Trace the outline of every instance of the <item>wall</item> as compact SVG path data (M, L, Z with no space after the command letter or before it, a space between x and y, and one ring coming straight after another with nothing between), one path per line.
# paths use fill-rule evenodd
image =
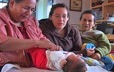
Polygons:
M46 18L50 17L49 16L49 13L53 3L51 0L39 0L36 7L36 18L39 20Z
M79 19L81 12L73 11L69 11L70 13L70 18L69 23L72 24L78 24L79 23ZM82 11L89 9L90 9L90 0L82 0ZM54 3L64 3L69 7L70 0L54 0Z
M39 0L39 1L36 7L36 18L39 20L45 17L47 17L47 8L48 4L47 6L47 0Z

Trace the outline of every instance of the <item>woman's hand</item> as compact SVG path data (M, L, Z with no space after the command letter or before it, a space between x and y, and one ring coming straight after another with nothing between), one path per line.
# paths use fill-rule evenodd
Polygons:
M46 39L42 39L38 41L37 40L38 45L39 46L37 47L44 48L54 51L54 50L57 51L62 49L60 46L56 45L50 41Z

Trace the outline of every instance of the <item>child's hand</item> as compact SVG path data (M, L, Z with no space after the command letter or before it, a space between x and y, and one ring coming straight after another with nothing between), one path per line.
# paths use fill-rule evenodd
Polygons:
M67 62L66 59L64 59L60 61L60 64L61 70Z
M87 43L85 47L87 50L91 49L89 50L94 50L95 49L95 45L92 43Z
M92 43L84 43L82 46L82 50L86 50L87 54L87 56L92 56L95 52L95 45Z
M87 56L92 56L95 52L95 50L93 49L88 49L86 50L87 52Z
M94 44L92 43L84 43L82 46L82 50L86 49L87 50L94 50L96 48Z
M98 53L94 53L91 57L98 60L101 59L101 55Z

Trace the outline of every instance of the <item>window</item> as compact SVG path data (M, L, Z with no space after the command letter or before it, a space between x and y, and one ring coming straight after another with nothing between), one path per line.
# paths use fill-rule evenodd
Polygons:
M7 5L8 0L0 0L0 8L1 8Z
M36 8L36 17L38 20L43 19L48 17L50 10L53 4L53 0L39 0L39 1Z

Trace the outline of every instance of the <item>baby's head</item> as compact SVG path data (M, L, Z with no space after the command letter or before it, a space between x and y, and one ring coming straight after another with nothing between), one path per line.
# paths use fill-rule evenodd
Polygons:
M67 62L63 68L63 71L66 72L86 72L87 70L86 64L84 60L79 56L75 56L77 55L73 56L69 56L69 60L67 60Z

